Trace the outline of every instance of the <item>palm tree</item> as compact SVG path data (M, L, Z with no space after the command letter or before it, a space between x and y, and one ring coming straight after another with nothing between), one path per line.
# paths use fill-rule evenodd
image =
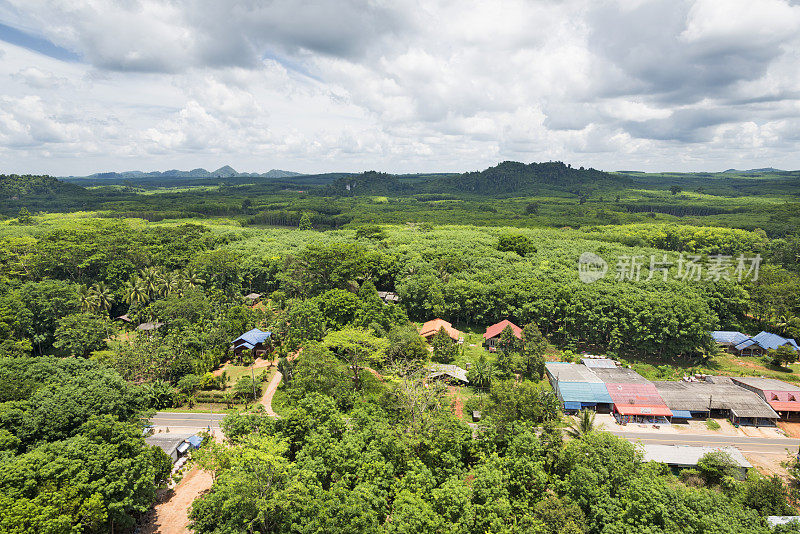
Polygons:
M90 291L94 305L94 309L101 309L104 311L109 311L114 302L114 295L104 282L94 283Z
M159 283L158 279L159 275L158 271L154 268L145 268L140 273L140 278L149 300L153 300L158 295Z
M192 288L205 284L205 280L201 278L194 268L189 267L184 270L183 275L184 282L187 287Z
M571 421L567 430L566 431L569 436L575 439L581 439L589 433L600 428L595 426L594 420L596 415L594 411L584 409L579 412L577 421Z
M484 389L489 387L496 373L494 365L486 360L485 356L481 354L478 360L473 365L469 372L470 378L477 388Z
M138 276L134 276L126 283L125 290L125 299L128 304L142 304L148 301L148 295L144 284Z
M79 286L78 291L81 311L87 312L88 311L92 311L94 308L94 304L92 292L83 284Z

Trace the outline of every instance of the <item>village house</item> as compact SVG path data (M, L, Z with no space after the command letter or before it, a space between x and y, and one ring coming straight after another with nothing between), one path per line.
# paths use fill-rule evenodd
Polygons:
M437 318L424 323L420 329L420 335L428 341L429 341L443 328L454 341L458 341L461 339L462 333L453 327L451 323L439 318Z
M754 393L768 404L777 414L781 420L792 421L800 421L800 386L781 381L776 379L755 377L736 377L731 379L733 383Z
M497 342L498 342L503 331L507 327L511 327L514 334L518 339L522 340L522 329L508 320L504 320L493 325L489 326L483 336L484 340L484 346L490 351L495 351Z
M231 349L233 352L234 356L239 356L244 350L248 350L252 351L253 356L256 357L263 355L272 350L266 342L271 336L271 332L265 332L255 327L232 341Z
M428 380L433 380L442 379L450 383L468 384L467 371L455 365L434 363L429 368Z
M786 345L796 352L800 353L800 348L794 339L789 338L785 338L779 335L762 331L757 335L742 341L734 346L735 352L741 356L762 356L768 353L769 350L773 350Z

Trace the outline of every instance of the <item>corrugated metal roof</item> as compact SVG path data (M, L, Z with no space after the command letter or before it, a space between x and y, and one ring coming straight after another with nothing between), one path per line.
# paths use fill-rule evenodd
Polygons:
M636 372L634 370L622 367L618 367L614 368L603 368L591 369L601 380L607 384L650 384L650 382Z
M769 525L773 527L780 525L784 525L792 523L800 523L800 516L767 516L766 520Z
M656 389L671 410L708 411L712 409L717 410L731 410L737 417L777 419L777 415L771 407L758 395L729 381L716 380L712 382L654 382Z
M645 444L636 444L644 451L644 461L653 461L675 466L692 466L697 465L698 461L704 456L709 453L719 451L726 452L739 467L748 468L753 467L744 457L740 451L734 447L716 447L673 445Z
M800 412L800 402L786 401L768 401L769 405L776 411L793 412Z
M465 383L469 383L467 376L467 371L455 365L449 364L432 363L429 369L430 372L428 378L431 379L446 375L457 379Z
M601 403L611 404L613 402L604 384L600 383L580 382L572 382L558 381L555 387L559 397L564 402Z
M603 382L592 370L583 365L561 362L547 362L545 366L548 373L555 380L567 382L578 382L601 383Z
M617 366L615 361L607 358L582 358L582 363L586 366L592 369L599 368L610 368L615 369Z
M792 384L779 380L770 378L750 377L731 377L731 380L735 383L739 383L764 391L790 391L800 393L800 385Z
M271 332L264 332L257 328L255 328L243 334L231 342L234 345L241 341L240 345L245 346L248 348L252 348L256 345L265 341L271 336Z
M716 343L728 343L736 345L750 339L750 337L740 332L736 331L714 331L710 333L712 337Z
M606 386L609 394L613 400L615 409L622 414L641 414L664 415L671 415L671 412L652 383L647 382L643 384L625 383L607 383ZM643 407L651 411L647 412L638 410Z
M757 345L768 350L775 349L786 344L797 351L800 351L800 347L793 338L785 338L776 334L763 331L747 340L738 343L735 347L738 350L749 347L753 345Z

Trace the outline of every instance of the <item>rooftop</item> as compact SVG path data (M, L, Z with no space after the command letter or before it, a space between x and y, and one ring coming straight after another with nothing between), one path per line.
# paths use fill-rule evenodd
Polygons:
M561 362L546 362L545 365L547 372L554 380L561 382L577 382L600 383L604 382L595 374L595 372L584 365Z
M438 318L425 322L420 329L420 335L426 338L433 336L443 328L450 336L452 338L456 340L461 336L461 332L451 326L452 324L442 319Z
M232 341L232 344L237 344L237 342L242 342L238 345L253 349L256 345L265 341L271 336L271 332L262 331L258 328L254 328Z
M517 338L522 339L522 329L513 323L508 320L504 320L500 322L495 324L488 327L484 335L483 334L484 339L489 339L500 336L503 330L507 327L511 327L514 334Z
M711 452L722 451L729 455L734 462L740 467L745 468L749 468L753 466L747 461L739 450L733 447L716 447L649 444L639 444L638 446L644 451L644 461L653 461L663 463L674 466L695 466L702 457Z
M751 338L750 337L740 332L736 331L714 331L710 333L712 337L716 343L727 343L736 345L741 343Z
M582 358L582 363L586 366L593 369L598 368L610 368L614 369L618 367L614 360L606 358Z
M778 419L777 415L771 407L755 393L735 385L731 382L674 382L659 381L653 382L659 394L671 410L702 412L707 412L711 410L730 410L738 417L773 419Z
M467 376L467 371L455 365L432 363L429 369L430 372L428 378L431 379L440 377L446 375L465 383L469 383Z
M165 323L157 322L146 322L138 325L136 329L140 331L150 331L155 330L161 327Z
M731 377L732 381L741 383L748 386L764 391L787 391L800 392L800 386L771 378L749 377Z
M622 367L617 367L613 368L595 368L591 370L605 383L624 384L649 384L650 382L636 372L634 370Z
M749 339L740 342L734 347L739 350L755 345L757 345L768 350L775 349L786 344L797 351L800 351L800 347L793 338L785 338L776 334L763 331Z

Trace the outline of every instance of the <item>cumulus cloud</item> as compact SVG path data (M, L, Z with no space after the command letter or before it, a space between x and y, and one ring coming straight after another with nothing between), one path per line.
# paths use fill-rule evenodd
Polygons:
M800 6L787 0L589 1L478 0L421 2L417 0L233 0L225 3L214 0L96 0L78 3L65 0L0 0L0 20L33 37L0 45L0 98L0 150L19 167L42 164L41 154L87 154L89 160L48 158L47 165L71 167L62 173L125 167L192 166L230 163L255 169L282 166L304 171L375 168L399 171L475 169L506 159L537 160L557 159L604 168L681 169L727 167L725 157L759 166L799 166L797 128L800 109ZM68 64L44 50L51 45L83 60ZM17 46L21 43L50 43L38 54L35 46Z

